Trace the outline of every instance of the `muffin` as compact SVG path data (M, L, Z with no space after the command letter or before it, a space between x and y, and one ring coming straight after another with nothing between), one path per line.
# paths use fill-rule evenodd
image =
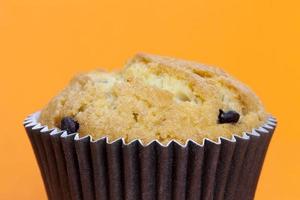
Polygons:
M24 123L38 161L49 199L253 199L261 168L276 122L265 110L260 100L249 88L220 69L192 62L167 57L145 54L138 54L127 62L124 68L118 72L108 72L97 70L80 74L73 78L67 87L49 102L42 111L31 115Z

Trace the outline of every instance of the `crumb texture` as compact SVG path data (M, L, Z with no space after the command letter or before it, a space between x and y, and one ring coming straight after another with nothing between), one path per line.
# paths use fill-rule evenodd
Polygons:
M129 61L121 71L115 72L94 71L77 75L62 92L52 99L41 112L40 123L51 128L61 128L61 120L65 117L72 117L79 125L79 132L81 136L90 135L95 139L107 136L110 141L123 137L128 142L140 138L144 144L156 139L165 144L173 139L183 144L189 139L201 143L204 138L215 140L220 136L231 138L232 134L241 134L259 126L265 122L267 116L259 99L250 89L220 69L199 64L194 62L165 57L146 54L138 54ZM218 123L219 109L226 111L232 110L240 114L238 123Z

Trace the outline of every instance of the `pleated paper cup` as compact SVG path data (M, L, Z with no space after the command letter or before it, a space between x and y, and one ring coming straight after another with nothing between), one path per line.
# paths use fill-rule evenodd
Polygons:
M148 144L144 144L138 139L127 144L122 138L111 142L105 137L94 141L90 136L80 137L78 133L70 134L58 129L49 129L37 122L40 114L38 111L24 121L25 128L32 145L43 179L48 199L53 200L91 200L95 199L104 200L156 200L185 200L250 200L254 198L257 183L269 143L276 126L276 121L273 117L269 117L266 123L259 128L240 136L233 134L231 139L220 137L217 142L205 138L201 144L189 139L184 145L172 140L166 146L156 140Z

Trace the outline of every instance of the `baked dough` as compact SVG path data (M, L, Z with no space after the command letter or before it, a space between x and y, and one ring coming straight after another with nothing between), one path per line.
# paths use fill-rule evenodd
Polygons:
M107 136L110 141L123 137L127 143L140 138L145 145L156 139L165 144L171 140L175 140L183 144L189 139L201 143L205 137L216 141L220 136L231 138L233 134L240 134L258 127L266 121L267 116L259 99L249 88L220 69L192 62L167 57L145 54L138 54L125 65L124 69L118 72L106 72L98 70L77 75L63 91L51 100L42 111L39 119L41 124L46 125L50 128L60 128L61 120L65 117L71 117L79 123L79 136L90 135L95 139ZM219 109L224 111L233 110L241 115L237 123L218 123Z

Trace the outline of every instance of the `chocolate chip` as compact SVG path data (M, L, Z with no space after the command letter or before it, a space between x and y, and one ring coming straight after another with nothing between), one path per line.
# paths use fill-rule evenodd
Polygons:
M240 114L235 111L231 110L230 110L226 112L225 112L221 109L219 109L218 122L219 123L221 124L226 123L237 123L239 121L240 115Z
M67 131L68 134L77 132L77 131L79 128L79 123L76 121L71 117L64 117L63 119L62 117L61 124L61 129Z

